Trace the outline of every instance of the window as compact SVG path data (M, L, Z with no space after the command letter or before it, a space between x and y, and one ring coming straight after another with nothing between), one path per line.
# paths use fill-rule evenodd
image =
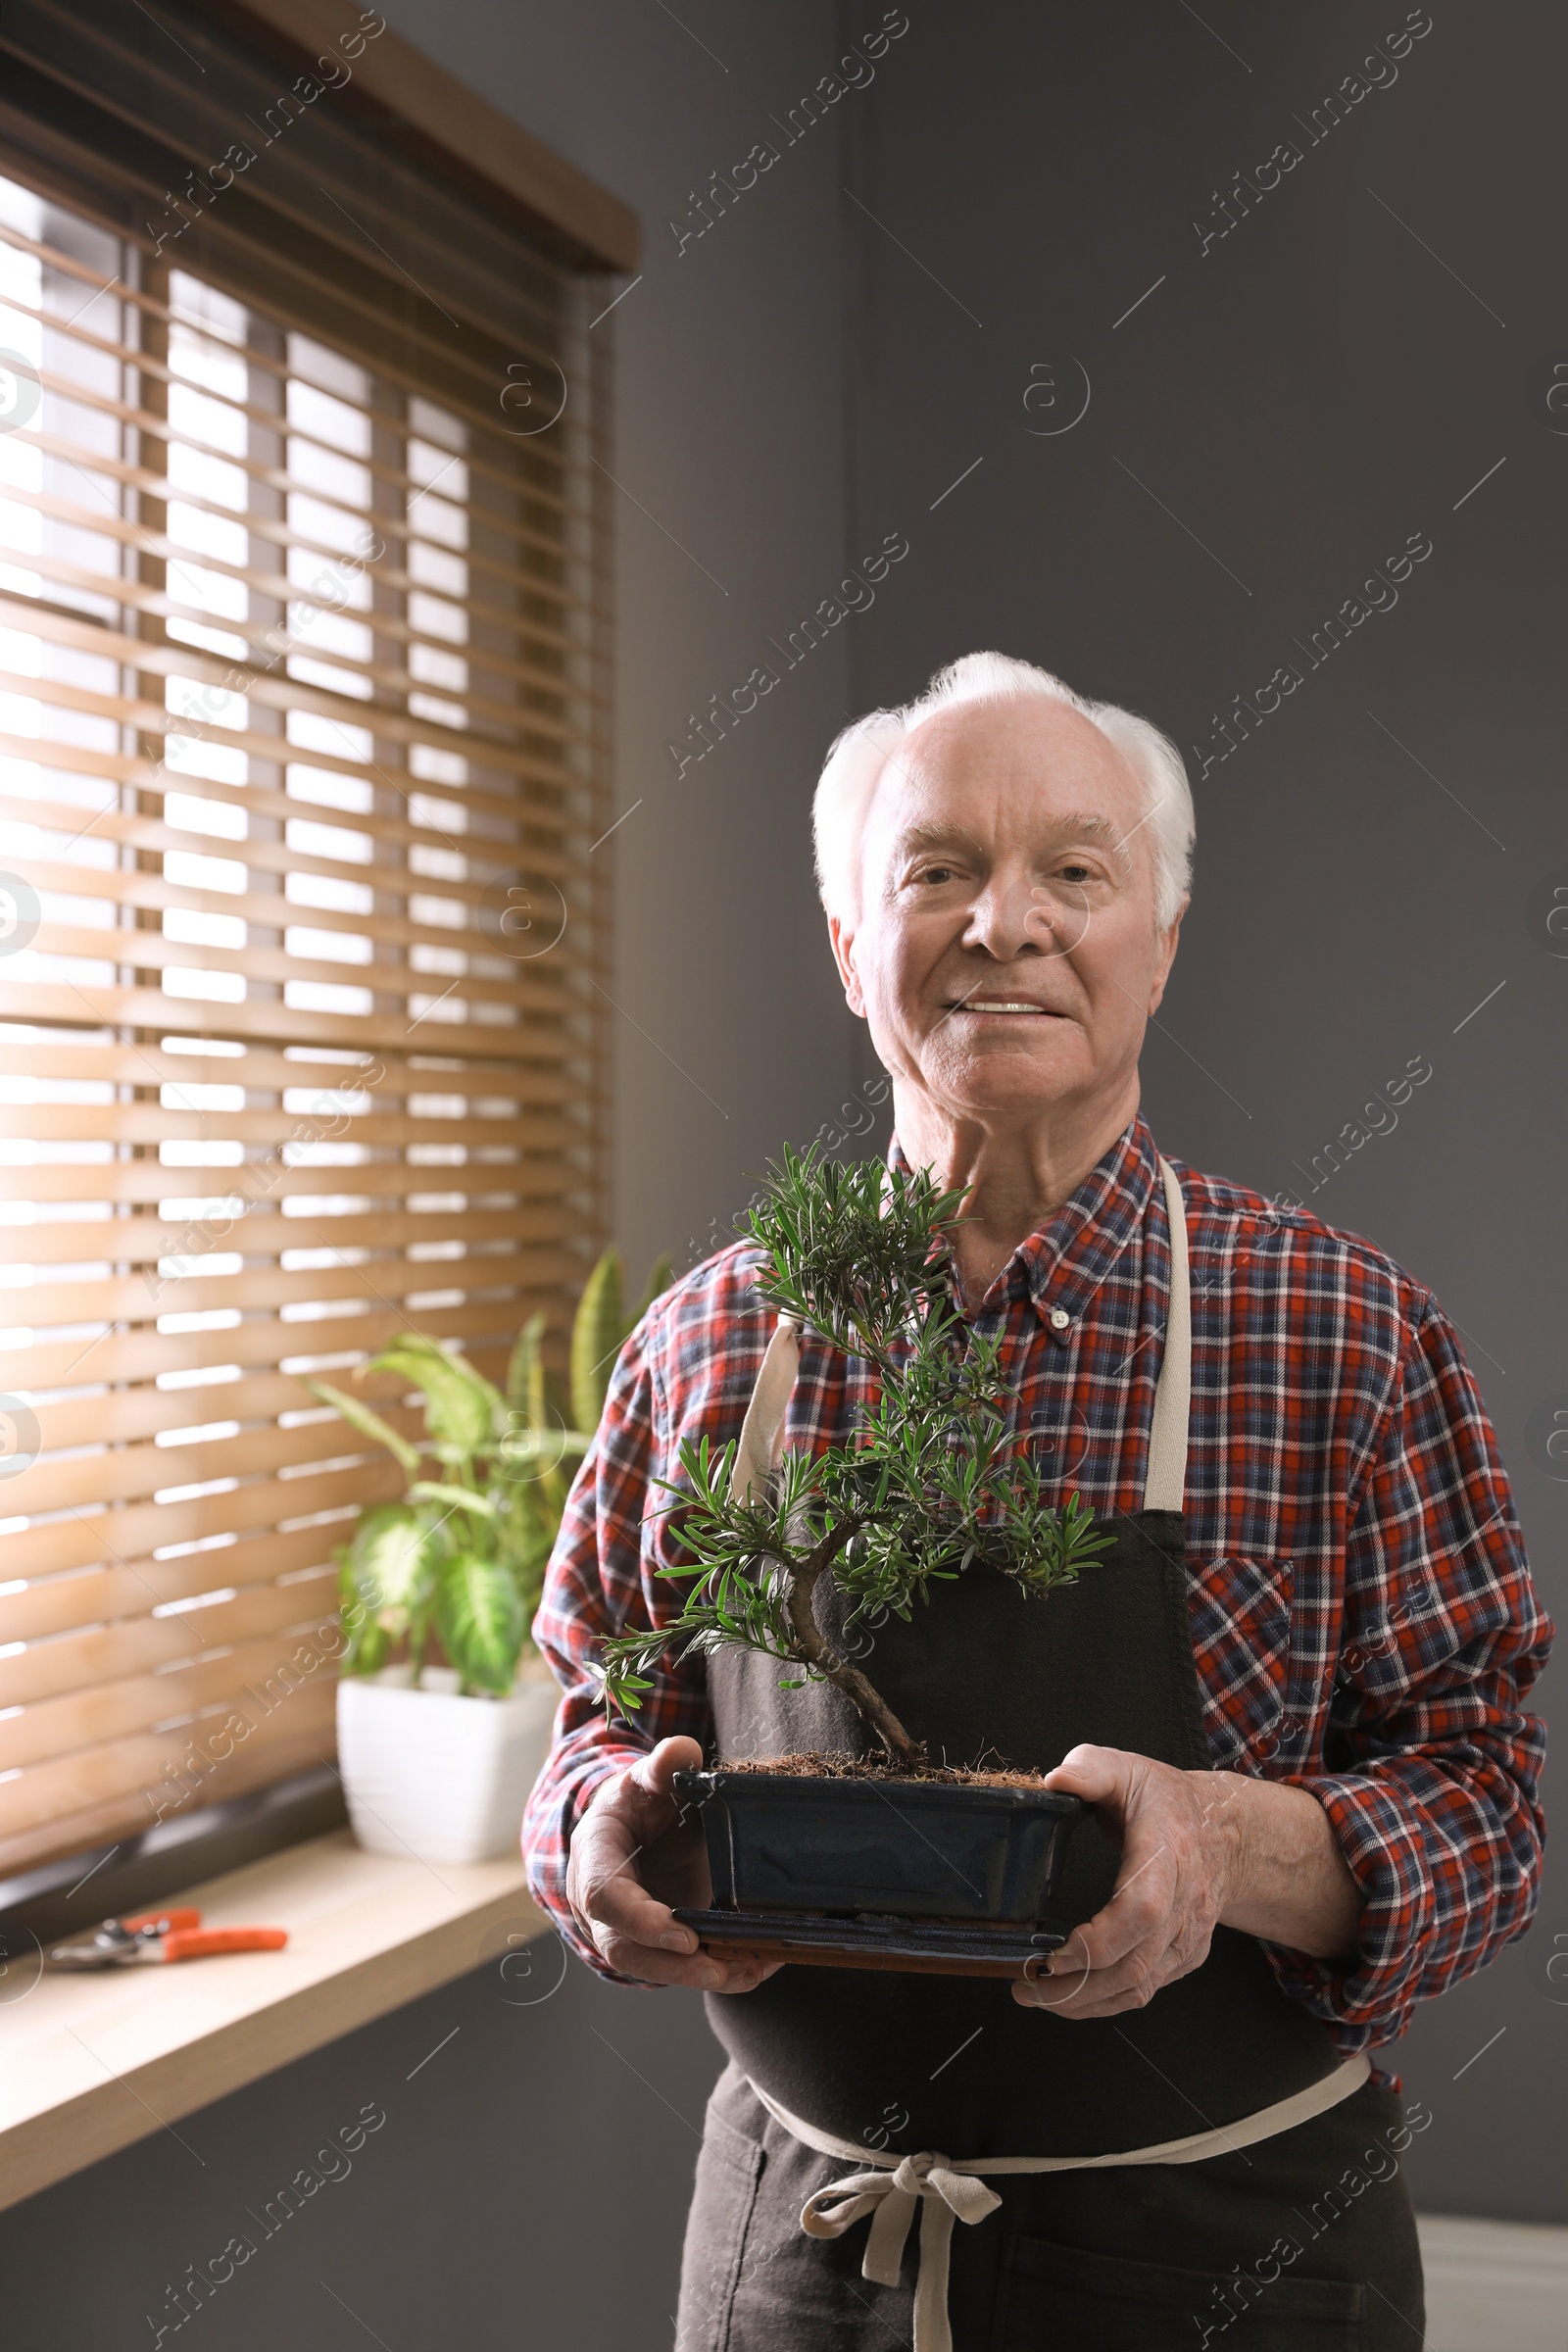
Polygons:
M556 305L523 361L493 364L487 401L422 354L431 331L333 331L332 286L293 302L274 259L249 293L244 240L164 239L118 191L84 179L81 196L0 145L0 326L17 391L0 464L0 1876L286 1776L332 1754L334 1553L361 1506L403 1483L301 1385L313 1373L336 1382L409 1326L460 1343L494 1377L523 1316L542 1305L559 1320L603 1236L602 887L588 855L604 824L602 544L580 424L530 431L514 387L557 381L590 283L532 259ZM364 1388L395 1424L416 1425L393 1383Z

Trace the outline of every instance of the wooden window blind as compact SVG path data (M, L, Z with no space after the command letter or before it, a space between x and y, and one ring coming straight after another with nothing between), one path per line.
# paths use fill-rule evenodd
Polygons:
M548 252L529 251L528 318L496 325L456 269L419 298L350 264L267 232L262 212L161 240L140 165L74 171L64 135L8 143L0 121L0 335L15 391L0 431L0 1876L284 1777L333 1754L333 1553L363 1503L400 1492L401 1473L313 1401L303 1376L343 1377L400 1330L435 1332L495 1376L523 1317L542 1306L559 1325L604 1233L603 883L589 859L606 815L604 532L591 457L604 431L605 387L583 345L591 281ZM418 1421L396 1383L364 1388L396 1426Z

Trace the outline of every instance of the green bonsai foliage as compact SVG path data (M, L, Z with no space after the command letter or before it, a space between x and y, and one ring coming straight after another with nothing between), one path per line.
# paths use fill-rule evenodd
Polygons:
M917 1767L925 1751L844 1649L891 1613L906 1620L933 1585L981 1562L1011 1577L1026 1594L1045 1597L1109 1545L1075 1492L1060 1509L1046 1500L1039 1469L1006 1431L1008 1392L999 1364L1000 1342L969 1329L953 1301L951 1238L964 1196L939 1190L928 1172L888 1171L880 1162L832 1163L812 1149L770 1169L765 1194L744 1228L764 1259L755 1286L766 1303L873 1368L881 1391L848 1441L817 1455L788 1449L766 1494L733 1493L736 1445L681 1444L679 1481L663 1481L688 1564L660 1571L692 1586L672 1626L614 1637L602 1643L601 1669L608 1706L635 1711L649 1686L648 1670L666 1648L710 1652L731 1644L759 1650L843 1690L899 1766ZM839 1648L825 1637L815 1617L815 1588L828 1577L850 1603Z
M542 1354L546 1318L537 1314L525 1325L512 1352L505 1396L457 1351L423 1333L406 1334L355 1373L391 1372L423 1396L424 1432L417 1444L402 1435L360 1398L319 1381L306 1382L315 1396L400 1462L410 1483L401 1501L368 1507L337 1555L347 1673L368 1675L405 1653L417 1686L433 1634L459 1676L463 1692L505 1695L513 1687L573 1475L597 1428L615 1356L627 1331L671 1278L667 1257L656 1264L642 1302L624 1318L620 1257L611 1249L590 1274L577 1309L571 1339L571 1416Z

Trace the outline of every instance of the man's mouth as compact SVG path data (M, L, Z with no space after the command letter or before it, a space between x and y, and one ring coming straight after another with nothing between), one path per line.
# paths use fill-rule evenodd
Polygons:
M981 1014L1031 1015L1042 1017L1057 1017L1048 1007L1028 1001L978 996L974 995L955 1001L945 1008L951 1014L962 1011Z

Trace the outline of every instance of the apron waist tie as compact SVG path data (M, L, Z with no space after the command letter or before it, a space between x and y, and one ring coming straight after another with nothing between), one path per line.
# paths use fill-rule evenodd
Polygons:
M788 2112L754 2081L749 2084L767 2113L798 2141L828 2157L857 2163L861 2169L817 2190L802 2209L801 2226L811 2237L836 2238L868 2215L871 2219L861 2276L876 2283L897 2286L916 2205L922 2210L913 2315L913 2352L954 2352L948 2310L949 2261L954 2221L975 2226L1003 2203L997 2192L983 2185L981 2176L1035 2175L1063 2171L1197 2163L1264 2140L1325 2112L1357 2090L1372 2073L1367 2054L1358 2052L1316 2084L1229 2125L1143 2148L1102 2155L955 2160L930 2150L902 2157L865 2152Z

